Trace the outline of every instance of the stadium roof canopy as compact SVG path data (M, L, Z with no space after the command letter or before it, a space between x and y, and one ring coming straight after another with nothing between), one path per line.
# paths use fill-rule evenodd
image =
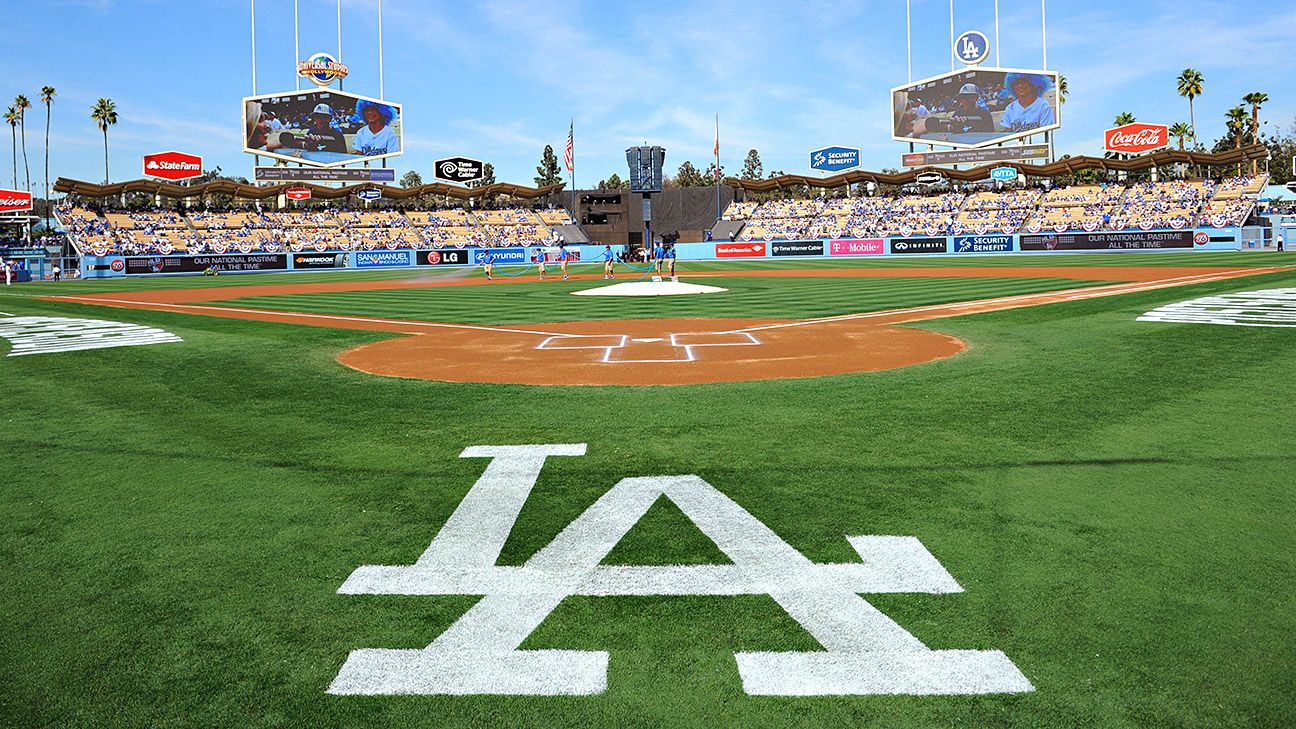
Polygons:
M183 186L145 179L104 185L59 177L54 186L54 191L63 194L72 194L90 198L114 197L126 193L143 193L171 198L187 198L218 194L227 194L237 198L254 199L274 198L292 188L304 187L310 190L313 199L337 199L352 195L360 189L371 188L381 190L383 197L396 200L405 200L426 195L468 199L491 195L505 195L517 198L533 199L556 193L563 189L565 182L538 188L505 183L473 188L436 183L407 188L369 183L338 187L332 187L298 183L260 186L222 180L188 186Z
M1251 145L1217 154L1170 150L1165 150L1128 159L1114 159L1086 156L1070 157L1045 165L1010 162L997 162L964 170L924 167L896 173L882 173L856 170L824 178L790 174L762 180L747 180L731 177L725 178L725 183L737 188L754 192L767 192L783 188L802 185L823 188L832 188L867 182L892 185L902 185L915 182L919 175L933 171L952 181L972 182L988 180L992 169L1000 167L1014 167L1020 175L1052 178L1089 169L1135 171L1183 163L1204 166L1224 166L1268 158L1270 151L1263 145Z

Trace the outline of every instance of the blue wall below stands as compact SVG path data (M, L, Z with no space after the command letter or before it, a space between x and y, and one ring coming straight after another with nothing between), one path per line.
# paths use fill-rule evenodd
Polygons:
M907 238L830 240L812 239L797 241L765 240L680 243L676 246L678 260L729 260L879 257L926 258L943 256L1015 253L1086 253L1136 251L1172 252L1242 250L1241 231L1236 227L1179 231L1165 230L1144 231L1134 230L1088 234L1082 232L999 235L919 236ZM135 275L200 275L203 269L158 273L144 262L165 258L182 265L165 268L187 269L227 261L239 264L221 273L247 273L279 271L399 268L416 267L416 260L426 262L429 251L379 251L368 252L324 252L336 258L340 266L319 266L319 252L252 254L252 258L275 259L262 268L243 264L248 257L229 254L222 256L84 256L81 260L81 276L89 278ZM530 251L519 248L489 249L474 248L462 249L446 248L442 253L466 249L468 262L477 262L486 251L494 251L500 259L496 265L517 266L530 259ZM603 245L573 245L567 247L585 263L602 261ZM434 267L451 267L474 264L442 263ZM304 265L302 257L315 258L314 265ZM288 258L284 265L278 264L278 255Z

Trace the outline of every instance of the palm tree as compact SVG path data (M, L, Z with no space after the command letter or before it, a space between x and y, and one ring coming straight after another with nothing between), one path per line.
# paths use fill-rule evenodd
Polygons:
M109 127L117 123L118 117L115 102L106 98L100 98L92 109L91 116L92 120L96 121L98 128L102 131L104 139L105 165L105 184L109 183L109 164L107 134Z
M44 86L41 90L40 101L45 104L47 111L47 119L45 133L44 162L44 193L46 217L46 231L50 228L49 180L48 167L50 122L53 100L56 94L55 88L51 86Z
M1060 103L1066 103L1069 93L1067 77L1059 74L1057 86L1057 91Z
M1184 139L1191 134L1191 128L1187 123L1181 122L1177 122L1169 127L1168 132L1169 135L1177 138L1179 151L1184 151L1185 145ZM1178 173L1181 180L1185 175L1186 169L1183 164L1177 164Z
M1117 127L1135 123L1136 119L1132 113L1125 111L1118 113L1113 124Z
M19 111L19 124L26 182L26 191L30 194L30 174L25 143L25 111L32 106L30 102L26 96L21 94L15 98L14 107Z
M1178 95L1188 97L1190 109L1190 126L1192 130L1191 136L1195 146L1197 142L1195 130L1195 119L1193 102L1195 97L1203 93L1204 83L1204 78L1200 71L1186 67L1177 80Z
M1242 101L1247 104L1251 105L1251 120L1252 144L1259 143L1258 138L1259 122L1258 115L1260 106L1269 100L1268 94L1261 92L1252 92L1243 97ZM1252 159L1252 176L1258 173L1257 160Z
M11 126L11 143L12 149L11 154L13 161L13 180L12 185L15 190L17 187L17 126L19 118L17 110L13 107L9 107L6 111L3 117L4 121Z
M1241 149L1243 139L1249 119L1248 114L1242 106L1237 106L1230 109L1226 112L1226 124L1231 133L1235 135L1235 149ZM1238 176L1242 175L1240 162L1238 168Z

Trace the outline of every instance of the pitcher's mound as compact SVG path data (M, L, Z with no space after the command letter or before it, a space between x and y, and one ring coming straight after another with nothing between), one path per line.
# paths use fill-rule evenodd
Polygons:
M728 289L719 287L685 283L668 280L659 281L638 281L621 283L573 292L573 295L584 296L663 296L714 293L723 292Z

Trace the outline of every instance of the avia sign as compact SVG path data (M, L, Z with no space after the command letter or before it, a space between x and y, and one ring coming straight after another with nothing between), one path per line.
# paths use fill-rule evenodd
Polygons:
M195 178L203 176L203 162L202 157L177 151L168 151L143 156L143 176L173 181L177 181Z
M311 190L305 187L294 187L286 189L285 194L286 198L290 200L294 200L298 201L311 199L312 195Z
M1112 153L1139 154L1166 148L1169 144L1168 125L1158 124L1134 123L1106 130L1105 135L1105 150Z
M31 193L15 190L0 188L0 213L7 212L27 211L33 209L33 199Z
M1001 167L991 170L991 179L995 181L1015 181L1018 176L1018 172L1016 168L1008 167Z

